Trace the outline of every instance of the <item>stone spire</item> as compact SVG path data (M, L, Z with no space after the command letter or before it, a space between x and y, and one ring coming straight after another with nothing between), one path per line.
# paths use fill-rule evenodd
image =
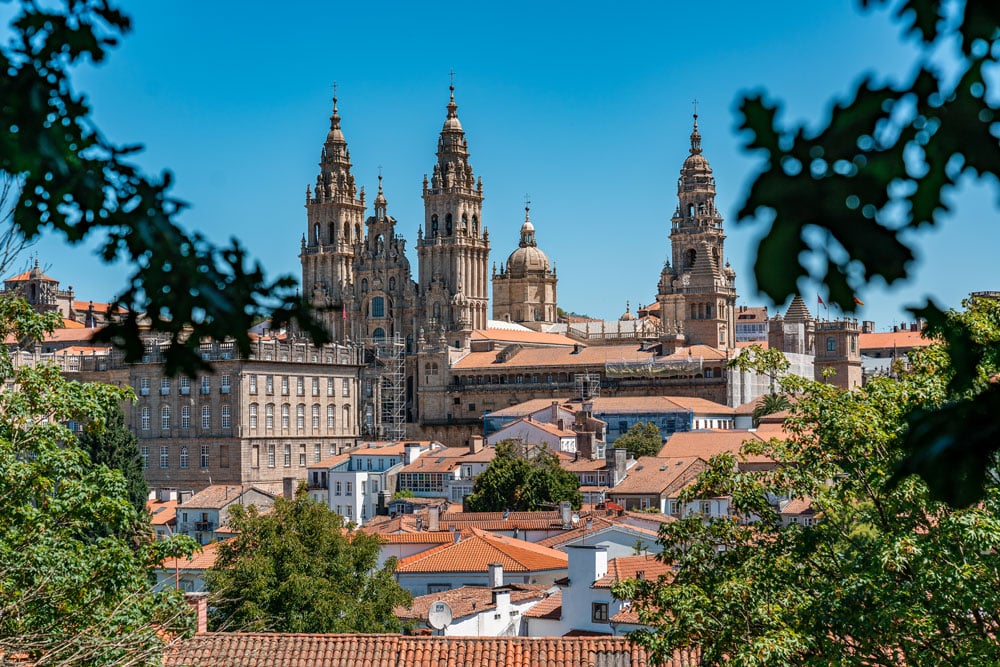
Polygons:
M698 126L698 114L694 112L693 117L694 119L692 132L690 136L690 141L691 145L690 152L691 155L700 155L702 151L701 146L701 137Z
M377 195L374 201L374 205L376 218L381 219L385 217L387 205L387 201L383 193L382 176L381 171L378 175L378 188Z
M357 192L351 168L350 154L344 134L341 128L341 118L338 108L338 99L335 93L333 100L333 108L330 119L330 128L322 150L315 190L316 201L326 201L335 200L345 202L355 199Z
M535 238L535 229L530 220L530 205L525 205L525 220L521 228L521 233L519 247L523 248L528 247L536 247L537 245Z

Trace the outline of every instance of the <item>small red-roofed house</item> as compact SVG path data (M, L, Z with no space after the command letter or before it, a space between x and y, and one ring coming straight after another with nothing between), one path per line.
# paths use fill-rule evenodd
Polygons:
M249 506L254 505L261 510L270 509L274 503L274 495L252 486L240 485L212 485L198 492L177 507L177 533L191 536L203 545L231 535L226 527L229 523L229 508L235 505Z
M612 501L629 510L653 510L663 514L676 514L675 502L672 506L671 501L707 467L707 462L697 457L688 456L674 458L640 457L625 479L614 488L609 494ZM724 508L728 511L728 502Z
M577 448L577 432L568 429L560 428L558 424L536 421L529 416L517 420L490 435L487 439L487 444L494 447L498 443L505 440L514 440L529 445L545 445L548 450L554 452L575 453Z
M208 544L188 558L168 558L158 567L153 570L155 580L154 589L176 588L186 592L202 592L207 590L205 575L208 569L214 566L217 556L217 550L221 542L214 542Z
M567 557L565 553L540 545L472 528L465 531L456 531L452 542L400 560L395 575L399 584L415 595L421 595L449 590L460 586L475 585L483 586L492 585L489 568L493 564L500 564L503 569L503 584L551 584L567 574Z

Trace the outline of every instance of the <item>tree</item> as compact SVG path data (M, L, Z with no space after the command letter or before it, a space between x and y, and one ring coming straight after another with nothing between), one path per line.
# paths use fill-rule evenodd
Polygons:
M76 383L65 379L56 366L14 367L6 346L0 346L0 382L16 384L17 389L0 390L0 645L0 661L17 654L35 665L78 665L93 666L158 664L165 635L188 632L192 625L187 606L177 591L151 592L148 570L166 555L190 553L191 541L179 540L153 543L150 537L137 543L133 530L141 518L128 496L126 481L120 471L92 464L67 422L85 423L96 438L128 391L108 385ZM0 337L39 339L59 322L58 314L37 315L23 299L0 298Z
M513 441L502 441L496 444L496 455L487 468L476 479L472 492L465 500L465 506L470 511L533 511L550 508L562 501L569 501L576 510L582 505L582 498L579 491L579 481L576 476L560 467L558 457L544 448L525 452L523 444Z
M659 428L653 422L644 422L636 424L614 442L614 448L625 448L635 459L644 456L657 456L663 445L663 440Z
M293 500L277 497L272 511L261 515L255 506L236 506L231 510L230 524L238 536L219 545L216 565L208 571L212 625L221 630L327 633L354 632L400 632L401 624L393 612L394 606L411 604L411 595L397 584L393 576L396 560L392 557L378 569L379 538L359 531L346 532L341 516L309 498L303 487Z
M662 527L663 558L677 568L672 583L630 581L616 589L616 596L633 599L641 619L656 628L632 635L662 659L678 646L701 646L705 664L758 665L905 665L936 664L989 665L1000 663L1000 612L1000 488L994 471L985 477L983 502L958 510L933 499L925 482L915 475L893 480L893 471L905 457L904 440L908 414L937 408L951 400L949 358L943 346L934 346L914 356L913 368L898 379L876 377L857 392L791 376L781 380L798 398L785 425L789 439L744 444L744 452L765 454L784 464L777 471L738 471L733 455L718 456L685 494L691 498L715 495L731 496L734 510L749 521L682 519ZM790 496L809 499L821 518L816 524L784 526L768 500ZM974 304L971 311L950 316L993 340L1000 340L1000 303ZM975 371L986 383L1000 368L1000 358L981 359ZM1000 435L995 419L980 424L992 438Z
M791 404L787 396L788 395L771 393L760 397L752 412L753 426L756 428L760 423L761 419L765 416L781 412L790 408Z
M275 326L294 320L319 343L327 337L295 290L295 280L285 276L269 282L258 263L249 264L245 250L234 237L226 247L216 247L202 236L185 231L174 220L185 204L169 195L171 174L151 178L127 161L140 147L114 145L95 126L83 96L73 92L68 72L86 59L99 63L130 29L129 19L105 0L63 0L62 4L23 0L11 24L12 38L0 45L0 149L0 175L19 179L22 187L12 218L17 230L29 242L47 227L73 244L100 237L105 262L123 259L135 268L116 303L129 312L122 322L109 325L97 336L124 349L127 361L139 361L144 351L140 325L166 335L171 343L165 357L167 372L183 370L191 374L205 367L198 350L202 338L233 339L243 354L250 354L249 330L256 316L268 315Z
M831 302L848 312L857 305L855 293L875 281L895 282L911 274L913 231L935 225L949 208L942 194L966 175L986 177L993 186L1000 175L1000 154L996 139L1000 126L1000 97L994 72L1000 60L1000 7L988 0L968 0L958 3L941 0L863 0L862 5L892 5L907 35L918 39L922 53L909 79L897 86L878 83L870 75L859 81L847 100L835 103L825 124L813 132L802 127L784 128L776 122L781 107L757 93L739 101L739 128L749 131L745 148L763 155L764 168L755 178L738 215L741 221L757 220L762 229L755 266L757 286L779 304L797 292L802 278L816 279L826 284ZM978 417L1000 414L1000 390L966 397L940 411L926 410L912 416L907 444L910 454L899 462L901 472L917 472L925 478L935 496L957 504L968 504L981 496L981 486L952 484L951 468L971 469L992 458L1000 444L969 425ZM947 337L956 388L973 381L966 351L974 336L960 326L947 328L942 310L930 302L911 311ZM939 65L942 52L954 57L947 68Z
M109 412L104 422L103 428L83 431L79 439L80 447L88 454L93 465L102 465L122 473L126 481L128 498L139 516L145 516L149 487L144 476L137 438L126 426L124 413L120 406L114 406Z

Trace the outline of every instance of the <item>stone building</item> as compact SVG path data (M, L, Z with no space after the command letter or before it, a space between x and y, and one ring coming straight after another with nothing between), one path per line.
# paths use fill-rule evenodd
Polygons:
M36 258L31 269L4 280L2 293L7 296L16 296L24 299L38 312L58 312L63 319L92 328L120 318L125 312L113 304L101 302L78 300L72 286L62 290L59 281L45 274Z
M657 297L664 340L706 345L726 350L735 348L735 272L725 260L723 219L715 204L715 180L708 162L702 153L701 138L695 113L689 156L685 159L678 182L678 204L673 216L670 237L672 253L661 274Z
M201 356L212 364L212 372L194 378L166 376L159 346L151 340L142 363L124 365L118 353L80 359L78 366L81 381L99 381L131 386L137 398L125 407L127 424L138 438L146 479L152 489L199 490L212 485L250 485L276 494L283 491L283 478L306 479L308 465L354 446L358 435L361 350L339 344L316 348L308 342L259 337L249 358L240 358L233 343L203 343Z
M493 293L493 320L519 323L538 331L542 325L551 324L557 321L556 273L547 256L537 245L535 238L535 229L529 218L529 207L525 206L525 220L521 228L519 247L512 252L504 266L502 262L498 273L494 265L492 281Z

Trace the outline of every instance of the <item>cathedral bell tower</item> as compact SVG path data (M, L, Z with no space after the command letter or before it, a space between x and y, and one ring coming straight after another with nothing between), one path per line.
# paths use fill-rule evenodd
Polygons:
M302 268L302 288L312 305L320 313L324 323L335 340L343 340L345 334L346 310L354 296L351 292L354 246L364 237L362 228L365 206L363 187L358 194L351 168L350 153L343 133L335 94L330 128L323 146L314 190L306 188L307 232L302 238L300 257Z
M487 327L489 234L480 220L483 197L482 181L474 176L464 132L458 117L453 85L446 117L438 142L437 159L429 184L425 174L423 189L425 220L417 241L418 271L423 309L423 321L429 329L440 328L445 331L466 331Z
M690 152L683 164L678 181L678 205L673 215L670 236L672 253L661 274L657 298L661 306L661 324L664 336L676 340L682 337L686 344L702 344L723 349L735 348L735 273L724 259L724 240L723 219L715 206L715 181L709 163L702 153L701 137L695 112L693 130L690 136Z

